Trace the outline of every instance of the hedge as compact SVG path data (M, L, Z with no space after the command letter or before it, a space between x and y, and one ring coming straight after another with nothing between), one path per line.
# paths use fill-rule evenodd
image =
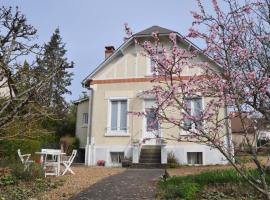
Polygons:
M41 144L40 141L27 139L16 139L12 140L4 140L0 141L0 160L19 160L18 154L17 151L19 149L21 150L22 154L31 154L33 157L35 154L35 152L40 151Z

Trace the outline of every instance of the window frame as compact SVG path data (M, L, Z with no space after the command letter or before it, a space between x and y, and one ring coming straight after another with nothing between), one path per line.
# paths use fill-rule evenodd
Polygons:
M190 98L187 98L187 100L197 99L201 99L201 102L202 110L203 112L205 105L204 107L205 102L204 102L205 100L203 96L198 95ZM190 129L194 131L196 130L196 126L192 123L190 128L187 130L186 130L182 128L181 127L182 131L183 129L184 135L189 135L187 134ZM192 101L191 106L191 113L195 112L194 111L194 104ZM202 122L202 127L204 127L205 123L204 119ZM185 124L185 123L183 120L183 128ZM182 112L185 112L183 109Z
M153 62L156 67L156 63L154 63L150 57L147 57L147 65L146 76L153 76L152 68L152 64ZM158 49L158 54L161 55L165 52L163 52L163 47L162 49Z
M121 165L122 161L120 158L120 154L122 154L123 158L122 159L126 158L125 157L125 152L123 151L110 151L110 160L112 165L115 166ZM118 162L113 162L112 155L113 154L117 154L117 158Z
M188 151L187 153L186 151L187 160L187 164L190 165L203 165L204 163L204 152L202 151ZM188 155L192 153L197 153L195 154L201 153L201 163L195 163L193 164L189 163ZM198 157L198 155L196 155L196 160Z
M89 118L89 114L85 112L83 113L82 114L82 127L87 127L88 126ZM85 124L85 114L87 117L87 121Z
M158 121L154 122L158 124L155 125L157 125L157 129L151 129L149 128L148 130L148 122L147 124L148 120L148 114L150 113L147 113L145 117L145 123L146 121L145 126L146 132L156 132L160 130L160 125ZM145 108L145 112L149 112L146 110L151 110L156 108ZM157 118L156 115L155 117Z
M142 123L143 127L142 129L143 133L142 136L143 138L145 132L146 136L148 134L160 135L159 136L161 139L163 136L162 127L161 129L161 125L158 121L158 128L157 130L147 131L147 120L145 115L143 118L143 125ZM155 106L155 99L151 98L146 98L145 100L144 98L143 104L143 108L142 112L146 112L146 109L154 108ZM146 101L150 101L154 102L153 106L149 107L146 107Z
M126 130L120 130L121 112L121 106L119 106L120 102L122 101L126 101L127 103L127 113L129 112L129 101L127 97L112 97L108 99L108 105L107 126L105 136L129 136L128 128L129 120L128 114L127 114L126 119ZM112 105L112 101L118 101L117 112L118 110L117 117L117 130L111 130Z

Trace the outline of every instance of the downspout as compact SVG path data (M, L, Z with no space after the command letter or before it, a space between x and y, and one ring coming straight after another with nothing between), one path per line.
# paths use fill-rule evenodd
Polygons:
M225 120L226 130L227 147L227 150L230 158L233 159L234 154L233 150L232 141L231 143L232 139L232 135L231 132L229 128L228 112L228 109L227 104L224 109Z
M85 165L91 165L92 163L93 158L92 147L92 125L93 101L93 92L94 92L93 88L89 87L87 88L89 91L89 105L88 110L89 116L88 120L87 137L87 145L86 143L87 150L85 156Z

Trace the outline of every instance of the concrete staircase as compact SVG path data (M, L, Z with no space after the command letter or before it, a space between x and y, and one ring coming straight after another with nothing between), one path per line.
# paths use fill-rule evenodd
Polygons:
M133 163L132 166L134 168L165 168L166 166L165 164L161 164L161 148L160 146L156 146L152 145L153 146L148 145L150 146L142 146L141 152L140 155L139 163Z

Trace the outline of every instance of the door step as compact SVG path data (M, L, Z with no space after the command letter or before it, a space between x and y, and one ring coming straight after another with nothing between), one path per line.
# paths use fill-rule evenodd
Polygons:
M131 168L146 168L148 169L161 168L163 169L166 168L167 165L166 164L156 163L133 163L131 166Z

